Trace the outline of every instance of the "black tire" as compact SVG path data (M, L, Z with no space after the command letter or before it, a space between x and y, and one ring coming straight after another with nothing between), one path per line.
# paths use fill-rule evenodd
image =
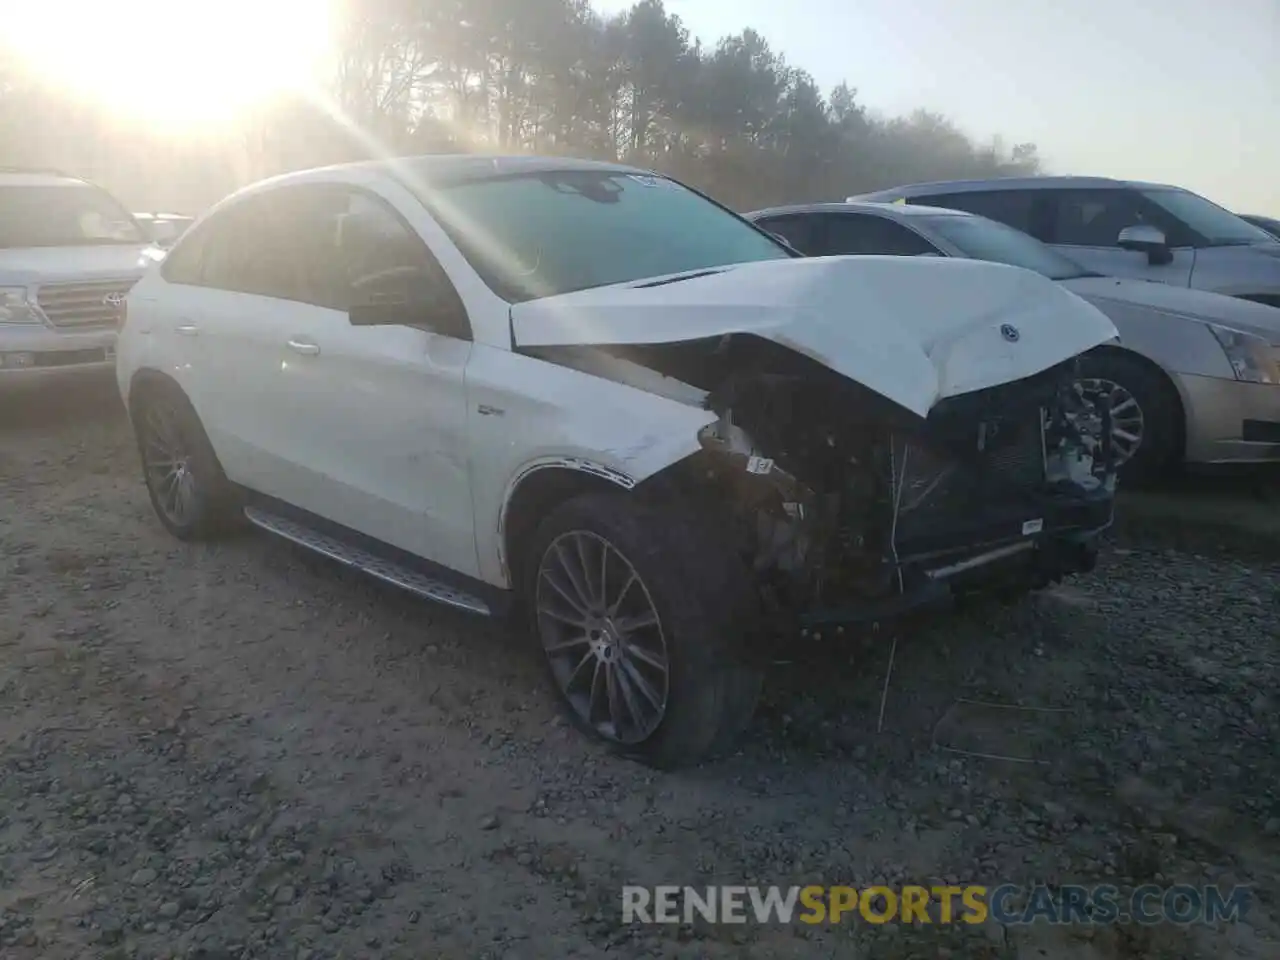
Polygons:
M759 694L761 676L744 658L759 620L757 601L744 566L695 520L674 507L651 506L628 495L581 494L559 506L539 524L521 561L520 589L529 625L566 713L575 725L608 744L616 753L664 770L689 765L729 748L749 722ZM652 638L641 645L624 639L617 644L624 650L646 649L647 676L664 685L665 699L656 725L648 732L637 722L628 737L621 735L622 724L594 721L591 704L584 715L582 700L595 701L597 674L608 671L609 658L580 646L557 664L547 646L558 638L545 609L548 600L558 605L566 593L553 589L545 575L563 569L555 553L569 543L603 544L612 550L614 578L602 573L600 595L606 599L630 566L642 591L641 599L656 615ZM565 659L577 660L581 651L583 659L570 673L584 679L591 670L590 691L580 691L576 703L567 691L575 682L563 680ZM667 670L653 674L651 665L658 639ZM562 628L567 634L587 629L587 623ZM634 672L635 660L616 666ZM614 635L613 614L609 614L608 635ZM596 563L594 557L579 568L584 570Z
M731 753L748 727L755 713L763 689L763 671L759 666L740 661L726 666L724 680L724 702L721 715L721 724L707 751L707 757L719 757Z
M236 495L222 468L194 409L178 387L165 383L151 383L138 386L131 407L131 414L145 481L153 507L161 523L173 536L185 541L216 539L234 529L239 515ZM182 510L177 509L173 497L178 483L185 484ZM172 480L176 474L165 465L183 463L180 480Z
M1126 479L1146 481L1156 478L1180 466L1185 425L1183 421L1184 415L1176 391L1163 375L1140 361L1110 351L1083 356L1080 366L1081 380L1099 380L1118 385L1136 401L1142 416L1141 442L1130 458L1120 466L1120 475Z

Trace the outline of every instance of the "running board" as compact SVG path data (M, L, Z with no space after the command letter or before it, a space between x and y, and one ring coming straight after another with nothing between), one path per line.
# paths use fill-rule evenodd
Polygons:
M430 600L482 615L491 615L490 607L485 601L455 587L396 562L287 518L251 506L244 509L244 516L254 526L385 582Z

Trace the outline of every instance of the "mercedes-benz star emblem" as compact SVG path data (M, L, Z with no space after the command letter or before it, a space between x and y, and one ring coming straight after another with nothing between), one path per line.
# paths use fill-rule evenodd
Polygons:
M103 304L109 307L117 308L124 304L126 298L124 294L118 292L114 292L106 295L103 299Z
M1000 328L1000 332L1003 338L1009 342L1017 342L1020 338L1020 333L1017 328L1010 324L1002 324Z

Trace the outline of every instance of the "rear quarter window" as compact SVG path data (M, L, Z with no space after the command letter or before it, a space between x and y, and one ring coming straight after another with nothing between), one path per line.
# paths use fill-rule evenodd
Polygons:
M179 238L172 250L165 256L160 269L161 276L169 283L187 285L199 285L202 281L203 248L210 231L208 223L196 230L188 232Z
M959 210L983 216L1002 223L1046 241L1053 227L1036 209L1046 210L1045 205L1035 203L1037 196L1044 196L1044 192L1035 190L996 190L954 193L911 198L908 202L919 205L926 205Z

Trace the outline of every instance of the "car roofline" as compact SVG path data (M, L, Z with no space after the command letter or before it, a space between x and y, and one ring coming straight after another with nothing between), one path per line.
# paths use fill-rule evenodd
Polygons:
M1163 183L1089 176L1051 175L1025 177L1003 177L914 183L850 196L848 201L867 202L882 202L894 199L909 199L940 194L994 192L1005 190L1021 190L1078 189L1149 189L1186 191L1184 187Z
M240 193L298 184L343 180L353 182L389 179L400 182L412 189L431 189L511 176L532 175L555 172L591 171L640 176L663 176L653 171L624 164L567 157L543 156L456 154L434 154L361 161L330 165L285 173L246 186Z
M889 202L846 200L848 201L784 205L757 210L743 215L746 219L755 220L768 217L815 213L862 213L894 219L907 219L915 217L938 216L972 217L977 216L967 211L916 204L909 205Z

